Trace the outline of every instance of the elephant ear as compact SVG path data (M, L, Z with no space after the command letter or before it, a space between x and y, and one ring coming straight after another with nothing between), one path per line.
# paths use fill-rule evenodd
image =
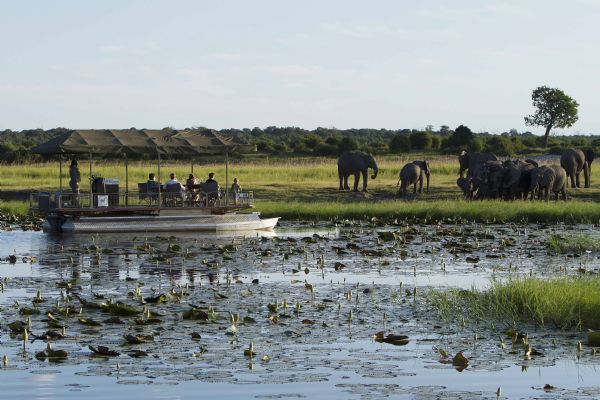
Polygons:
M425 172L428 175L430 175L430 168L429 164L427 160L425 160L423 161Z
M585 156L585 160L590 164L592 163L595 157L595 153L593 149L589 148L584 151Z

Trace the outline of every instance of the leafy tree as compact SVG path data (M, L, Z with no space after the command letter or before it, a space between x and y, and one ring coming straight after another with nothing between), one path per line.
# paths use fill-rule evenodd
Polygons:
M392 153L397 153L406 152L410 151L411 147L410 139L407 135L401 134L396 134L392 139L389 144L389 148Z
M475 152L481 152L485 147L485 142L483 138L479 137L475 138L473 138L467 145L467 147L468 151Z
M351 137L345 136L340 141L338 145L338 154L342 154L346 151L350 151L355 150L358 148L358 144L355 139Z
M491 152L499 156L509 156L514 154L514 149L513 144L509 138L502 136L493 136L488 139L485 145L486 151Z
M370 153L376 155L380 154L384 154L388 152L389 148L387 144L383 141L376 141L372 143L365 149Z
M431 143L431 149L437 150L440 149L442 142L442 137L438 135L431 135L432 142Z
M324 142L318 143L314 150L314 154L321 156L325 156L334 155L337 153L337 146Z
M419 131L410 135L410 140L411 148L418 150L424 150L431 149L432 145L432 136L429 132L423 131Z
M472 141L474 137L473 132L468 127L464 125L460 125L460 126L456 128L454 132L448 139L446 145L450 147L462 148L466 148Z
M525 124L529 126L541 126L546 128L544 138L543 146L547 148L549 135L551 128L567 128L572 126L578 119L578 108L579 104L573 99L564 93L562 90L545 86L541 86L533 90L532 95L533 106L537 109L535 113L525 117Z
M303 137L303 141L306 145L308 148L315 149L319 144L323 142L320 136L311 133Z
M449 135L451 133L450 129L448 125L441 125L440 128L439 133L444 136Z

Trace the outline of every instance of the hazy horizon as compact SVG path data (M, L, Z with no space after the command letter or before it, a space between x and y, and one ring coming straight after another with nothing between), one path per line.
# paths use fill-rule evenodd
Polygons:
M600 14L600 0L580 0L557 4L540 1L378 1L367 4L359 1L300 2L262 1L113 1L91 2L39 1L5 2L0 7L0 41L3 49L0 66L0 130L66 127L71 129L147 127L151 128L204 126L215 129L278 126L390 129L422 129L429 125L468 126L475 132L501 133L513 129L543 134L543 127L525 127L523 117L533 112L530 91L541 85L559 88L579 103L579 121L568 130L556 130L558 134L600 134L600 124L597 71L600 63L598 18Z

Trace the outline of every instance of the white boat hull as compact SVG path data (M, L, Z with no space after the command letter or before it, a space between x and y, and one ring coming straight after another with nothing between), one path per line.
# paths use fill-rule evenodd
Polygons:
M59 222L48 219L42 226L45 231L59 231L65 233L113 233L136 232L223 232L233 231L272 230L277 223L279 218L260 219L259 213L213 215L209 214L190 214L171 213L164 215L103 216L89 216L81 217L65 216L63 220Z

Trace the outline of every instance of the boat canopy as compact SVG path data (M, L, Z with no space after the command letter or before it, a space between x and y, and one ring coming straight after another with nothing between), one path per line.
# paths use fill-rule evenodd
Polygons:
M171 129L153 130L131 128L133 129L113 130L103 129L75 130L57 137L47 142L32 148L32 152L38 154L68 154L91 153L103 155L110 154L162 154L188 156L229 153L234 152L246 153L256 151L256 146L245 142L224 136L212 130L187 129L179 131Z

